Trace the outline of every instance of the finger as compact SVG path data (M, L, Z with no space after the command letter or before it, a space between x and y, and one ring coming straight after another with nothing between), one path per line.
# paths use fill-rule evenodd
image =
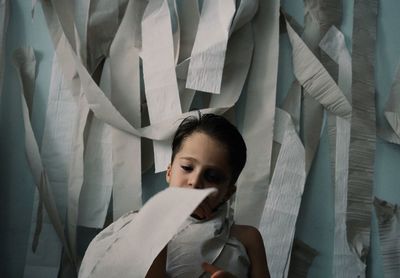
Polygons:
M213 274L219 272L217 271L221 271L221 269L211 264L204 262L202 265L203 270L208 273Z

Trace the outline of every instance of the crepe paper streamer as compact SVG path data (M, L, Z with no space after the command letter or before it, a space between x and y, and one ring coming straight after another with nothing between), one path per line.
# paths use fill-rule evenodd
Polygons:
M350 122L342 118L329 115L329 127L328 131L330 138L332 169L335 197L335 223L333 255L333 277L355 277L359 272L364 270L365 266L350 250L347 238L346 223L348 180L348 169L350 136ZM343 34L335 27L331 27L320 43L320 48L326 52L339 66L338 76L338 83L344 94L347 98L351 98L351 93L352 67L350 54L346 46Z
M230 28L230 34L231 34L237 30L238 30L251 20L253 19L257 12L259 7L259 0L241 0L239 6L238 6Z
M219 94L220 93L223 69L224 65L228 39L229 39L229 32L235 11L235 0L204 0L203 3L195 41L193 46L186 85L186 87L190 89Z
M281 144L281 146L274 173L272 177L268 192L267 198L260 223L259 229L263 237L267 258L269 270L272 277L287 277L288 273L292 246L295 232L295 227L305 183L306 178L305 165L305 151L301 141L295 130L295 128L289 114L281 109L277 108L276 113L274 132L274 140ZM285 231L284 235L281 231Z
M259 225L267 193L270 176L270 161L273 136L273 126L274 120L277 77L279 43L279 1L261 1L258 12L253 22L255 47L248 79L244 104L244 115L242 133L247 146L248 161L237 182L238 188L235 205L235 222L242 224L249 224L255 226Z
M129 122L136 126L141 126L140 95L140 85L139 52L137 48L133 47L139 38L131 30L133 25L140 23L145 6L143 1L135 1L127 7L124 18L111 45L110 52L111 94L111 102L120 109L119 110ZM127 133L112 127L113 184L113 219L116 219L128 211L133 210L137 210L142 206L141 173L142 169L141 160L141 142L140 138Z
M79 198L79 205L78 224L82 226L94 228L103 228L108 208L108 204L110 200L113 183L113 170L112 137L112 127L94 117L88 125L86 133L87 135L86 148L84 156L84 181ZM100 81L100 86L109 98L111 94L110 73L110 65L108 60L104 63L103 72Z
M191 89L189 89L185 87L188 70L189 64L190 59L186 59L176 66L176 71L178 83L179 93L181 104L182 112L188 112L191 106L193 99L194 99L195 91Z
M129 223L124 218L116 222L104 232L100 234L92 241L87 250L80 269L79 278L94 277L99 278L106 277L144 277L156 257L167 244L172 237L178 232L181 226L199 204L210 194L216 192L215 188L201 190L189 189L171 187L153 196Z
M81 2L90 2L87 20L88 20L85 32L87 36L86 40L87 58L87 67L90 72L94 72L99 65L109 53L110 46L117 31L120 23L121 17L120 13L124 14L120 6L127 2L127 0L121 1L90 0ZM76 24L78 24L77 18L75 20ZM85 65L86 61L82 60Z
M292 252L291 257L288 277L307 278L308 271L314 260L314 259L318 254L317 250L314 249L302 241L295 238L293 244Z
M295 126L296 132L299 133L300 129L301 107L301 100L302 96L301 91L301 87L297 80L293 80L293 81L282 106L282 109L288 112L290 115L292 119Z
M4 54L6 47L5 48L6 40L6 36L9 19L9 15L10 11L9 6L9 0L1 0L0 3L0 106L1 108L2 100L2 94L4 78L5 55ZM0 118L1 120L1 115Z
M73 78L71 74L61 72L58 60L56 55L54 55L50 85L50 91L48 101L45 126L42 139L41 154L43 163L56 200L60 215L66 216L67 198L67 190L69 167L71 158L72 136L74 124L77 120L76 110L77 106L70 92L70 82L69 78ZM44 227L40 236L39 248L33 254L29 249L27 255L25 273L28 277L43 277L46 275L40 272L46 272L50 266L49 259L54 261L52 271L58 272L60 261L60 255L62 251L62 245L55 232L50 226L51 223L44 214L44 223L50 227ZM29 262L34 262L32 267L28 266ZM51 253L47 248L51 246ZM37 198L37 193L35 197L35 203ZM37 210L34 207L33 211Z
M353 71L352 80L352 98L353 110L351 122L351 130L349 160L348 194L347 211L347 237L351 250L358 259L365 263L368 254L370 243L371 216L372 204L372 190L374 175L374 164L376 145L376 126L374 72L374 59L376 36L376 25L378 9L377 1L373 0L363 1L355 0L354 7L353 40L352 55L352 67ZM365 271L360 269L358 275L365 276Z
M171 28L173 43L174 54L174 58L175 66L178 62L180 47L180 24L179 20L178 11L176 0L169 0L165 1L167 2L169 9L170 14Z
M143 62L143 76L145 87L145 91L149 112L150 123L155 123L159 122L166 117L176 116L182 113L180 104L177 80L175 69L175 64L174 45L172 36L171 17L167 1L163 0L155 0L149 2L144 13L142 21L142 48L141 55ZM153 141L154 152L155 173L160 172L165 170L170 162L171 153L170 140L169 139L159 142Z
M85 97L79 96L79 90L71 90L77 93L75 97L80 98L79 104L82 111L79 126L79 133L76 140L81 140L86 120L83 116L87 113L86 100L90 102L90 109L94 111L97 117L116 127L135 135L141 135L155 139L166 138L172 134L179 123L176 118L169 119L159 124L153 124L152 126L138 130L133 127L114 107L108 99L95 83L82 64L75 52L73 47L67 42L66 47L57 51L60 58L63 71L70 72L74 72L70 69L76 70L78 74L75 78L79 77L76 86L81 83ZM83 172L82 158L83 148L82 144L78 144L75 150L75 157L72 163L71 173L75 176L70 178L71 182L69 198L69 221L68 234L70 241L71 249L75 251L76 237L77 205L79 198ZM62 37L61 26L50 2L42 2L42 6L53 42L56 46ZM243 82L234 92L241 92L250 61L251 55L247 57L245 66L236 71L235 75L231 76L232 80L238 80L236 84ZM232 94L225 106L215 108L202 110L202 112L217 113L222 113L231 107L237 100L240 94ZM240 36L238 31L236 45L231 47L238 49L245 49L247 54L252 52L252 41L241 41ZM244 57L236 58L239 64L244 66L240 63ZM178 117L182 118L194 113L192 112Z
M382 257L384 273L384 278L394 278L400 276L400 213L399 208L397 204L392 204L388 202L375 197L374 200L374 205L379 225L379 232L380 248Z
M386 141L397 144L400 144L400 111L399 107L400 99L400 63L397 67L396 77L392 85L391 91L388 99L386 103L384 114L386 119L390 126L390 129L382 131L384 137Z
M234 269L226 268L227 263L231 263L232 267L239 264L243 269L243 264L239 262L237 254L224 250L229 248L230 242L228 242L232 223L227 221L227 203L224 206L220 207L212 219L205 221L188 218L182 225L183 228L174 236L168 244L167 251L167 259L166 268L170 277L180 278L189 277L201 277L204 272L199 262L206 262L215 265L221 263L226 266L221 269L228 270L232 273ZM232 258L225 258L231 254ZM248 271L246 266L246 275Z
M54 55L50 83L48 102L47 107L46 118L41 147L41 158L48 177L49 184L51 184L54 195L60 215L66 215L67 185L70 159L72 136L73 124L76 120L76 105L69 91L69 83L61 72L58 60L56 55ZM37 249L33 252L31 249L32 244L35 240L33 237L33 225L31 225L31 235L29 239L25 269L25 277L44 277L47 271L54 271L56 276L58 272L62 248L62 244L56 233L46 212L43 212L43 225L38 240ZM34 203L32 219L32 223L36 223L37 219L35 212L39 209L39 194L36 190L34 197ZM60 220L64 223L64 217ZM49 264L49 260L55 262Z
M71 260L72 254L68 247L67 242L64 236L64 232L62 223L48 179L46 172L44 170L38 147L32 128L29 115L32 107L28 107L26 100L25 95L32 93L34 88L35 68L36 63L33 50L31 47L26 49L16 49L13 55L13 63L17 70L18 75L21 87L21 100L24 123L25 135L25 149L29 165L41 198L54 228L65 248L68 256Z
M292 28L288 21L286 21L286 25L293 52L293 62L294 74L299 82L305 90L305 93L310 95L323 105L329 112L349 120L351 116L351 105L343 94L339 87L319 61Z
M177 13L179 18L180 34L180 42L179 51L178 64L180 64L186 59L190 58L193 46L196 36L198 25L200 17L199 4L197 0L176 0L177 8ZM182 110L185 111L183 108L182 106ZM179 91L181 92L181 88Z
M90 108L95 114L97 118L101 119L113 126L134 135L141 136L157 140L162 140L171 137L179 123L179 120L194 113L193 112L185 113L185 114L167 118L159 123L146 127L138 129L134 128L115 108L98 87L92 79L74 51L73 47L69 45L62 54L65 58L62 64L65 68L73 67L77 70L87 101L89 102ZM50 2L43 2L42 5L51 35L54 43L56 44L61 36L58 28L63 28L63 24L69 24L67 23L58 21L59 19ZM220 107L202 110L203 113L214 113L221 114L235 104L239 95L233 95L229 98L229 102L225 103ZM244 70L240 69L240 75L247 74L246 67ZM128 6L133 2L129 2ZM242 16L241 14L236 16Z
M129 123L116 109L92 79L86 69L82 64L68 40L67 41L68 46L63 54L66 58L62 64L63 70L72 67L76 69L81 82L86 99L90 106L96 117L121 130L136 136L140 136L155 140L162 140L171 137L179 124L179 120L191 115L196 115L198 112L190 112L174 117L166 118L160 122L152 125L141 128L136 128ZM43 0L42 6L53 43L57 45L62 33L63 27L50 2ZM201 110L203 112L220 114L235 103L236 98L232 97L232 103L228 103L223 107ZM132 27L132 32L135 30Z
M304 8L305 12L304 25L304 30L302 38L312 52L321 63L328 71L329 73L328 62L324 55L320 55L318 44L322 37L330 26L335 25L339 26L341 19L341 1L335 0L304 0ZM306 151L306 170L309 174L315 154L319 145L320 137L324 122L324 113L323 108L320 103L310 96L305 89L302 110L303 124L302 138Z

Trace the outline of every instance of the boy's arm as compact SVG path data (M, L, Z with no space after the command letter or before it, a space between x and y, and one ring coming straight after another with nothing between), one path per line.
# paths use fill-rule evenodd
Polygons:
M263 240L259 230L251 226L239 225L233 225L231 229L231 235L239 240L245 247L251 263L250 273L250 277L270 277L268 268L267 263Z
M164 247L164 248L155 259L149 269L149 270L146 275L146 278L165 278L166 276L166 267L167 251L167 247Z

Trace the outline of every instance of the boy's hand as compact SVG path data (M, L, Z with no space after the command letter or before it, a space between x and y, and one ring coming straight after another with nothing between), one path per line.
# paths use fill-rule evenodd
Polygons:
M235 276L230 273L223 270L211 264L204 262L202 265L203 270L208 273L211 274L211 278L236 278Z

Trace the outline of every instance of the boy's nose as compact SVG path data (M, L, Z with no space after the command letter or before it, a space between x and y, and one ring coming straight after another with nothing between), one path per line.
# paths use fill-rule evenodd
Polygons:
M189 182L189 186L192 188L197 189L202 189L203 187L201 176L199 173L193 173L190 178Z

